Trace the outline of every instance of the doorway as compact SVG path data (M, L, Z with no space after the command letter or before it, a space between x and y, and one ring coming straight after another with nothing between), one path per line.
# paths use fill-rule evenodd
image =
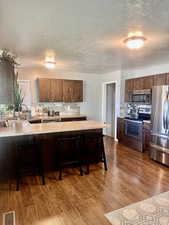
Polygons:
M104 133L105 135L113 137L116 141L116 82L106 82L104 83L103 84L103 102L102 117L102 121L109 125L108 127L104 129Z

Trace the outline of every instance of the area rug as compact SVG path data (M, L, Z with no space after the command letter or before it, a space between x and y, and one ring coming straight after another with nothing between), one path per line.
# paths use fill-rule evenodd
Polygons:
M112 225L169 225L169 192L165 192L165 193L160 194L146 200L138 202L139 203L132 204L126 207L113 211L109 213L105 214L106 217Z

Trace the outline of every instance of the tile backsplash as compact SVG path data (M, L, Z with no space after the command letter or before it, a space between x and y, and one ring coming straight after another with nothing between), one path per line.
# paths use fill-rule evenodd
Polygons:
M44 111L49 110L59 111L60 113L60 115L75 115L80 114L80 103L39 103L35 105L30 107L26 107L26 109L23 105L23 110L28 109L30 109L33 117L39 114L39 112L43 113ZM7 117L13 117L13 111L9 110L9 106L7 105L0 104L0 120L2 120L6 118Z
M45 108L54 110L55 111L59 111L61 115L76 114L80 114L80 104L76 103L40 103L36 106L39 107L43 109Z

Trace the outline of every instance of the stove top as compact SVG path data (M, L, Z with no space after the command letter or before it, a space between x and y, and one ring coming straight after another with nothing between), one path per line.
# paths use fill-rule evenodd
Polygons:
M139 113L137 118L129 115L128 115L124 118L128 119L138 121L150 120L151 116L150 114L140 113Z
M135 118L129 117L125 117L125 119L127 119L137 121L143 121L144 119Z

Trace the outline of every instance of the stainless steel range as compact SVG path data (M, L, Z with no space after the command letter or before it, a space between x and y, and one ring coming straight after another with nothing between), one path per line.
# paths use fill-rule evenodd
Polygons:
M143 121L146 120L150 120L151 112L151 106L148 107L143 105L135 105L133 110L131 105L130 108L127 115L124 120L125 124L125 136L128 137L128 144L130 147L134 147L137 150L142 152L143 150ZM130 144L131 142L131 146Z

